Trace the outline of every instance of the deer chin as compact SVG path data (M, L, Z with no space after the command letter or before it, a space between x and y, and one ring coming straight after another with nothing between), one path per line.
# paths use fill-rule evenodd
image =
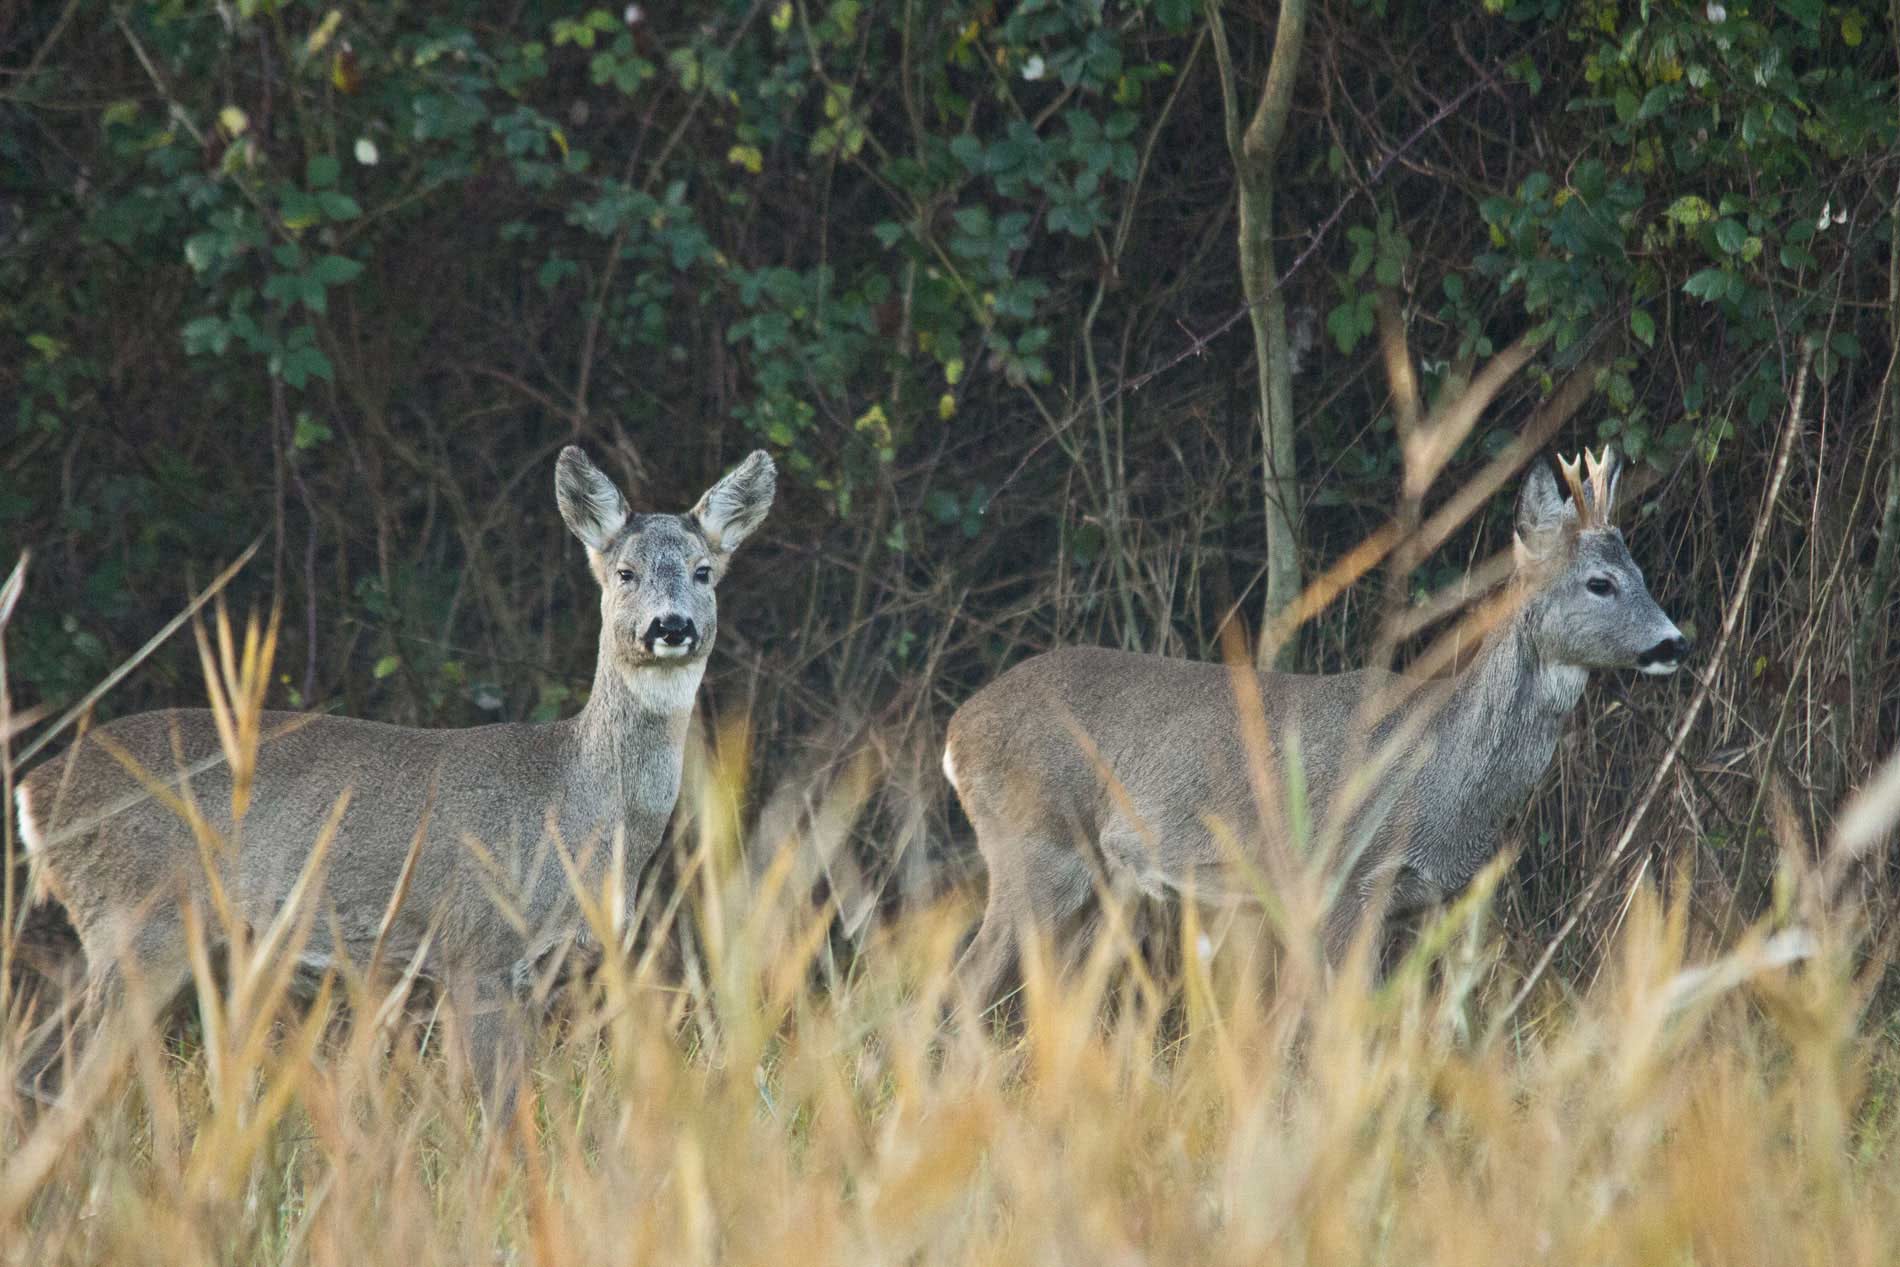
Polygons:
M1651 676L1666 676L1674 674L1681 665L1680 661L1656 661L1645 665L1637 666L1640 673Z
M697 650L697 642L672 644L657 640L650 648L650 655L657 660L668 660L683 659L694 655Z

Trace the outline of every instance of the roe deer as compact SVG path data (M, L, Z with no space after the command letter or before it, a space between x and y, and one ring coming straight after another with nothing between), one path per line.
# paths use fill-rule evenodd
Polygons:
M1588 482L1567 462L1568 502L1543 462L1530 472L1517 505L1509 612L1460 675L1430 682L1372 670L1320 676L1261 672L1099 648L1065 648L1029 658L977 692L951 717L944 759L945 772L972 823L990 877L986 913L958 968L969 999L987 1006L1018 956L1018 938L1031 929L1059 934L1102 885L1125 884L1152 897L1189 890L1234 900L1253 896L1225 840L1288 847L1296 835L1254 789L1290 786L1289 773L1302 776L1308 821L1318 826L1338 813L1346 862L1322 931L1328 959L1340 960L1369 901L1383 892L1392 914L1423 907L1459 891L1492 855L1501 819L1523 804L1545 770L1589 670L1633 667L1654 675L1673 672L1690 650L1688 641L1655 602L1610 517L1620 468L1611 449L1600 463L1587 455ZM1263 755L1243 737L1247 717L1264 714L1265 769L1249 771Z
M194 832L129 773L123 756L173 789L183 787L227 845L206 853L237 918L261 931L289 902L323 825L342 794L350 794L314 892L318 907L300 958L314 970L335 961L418 966L443 987L491 1121L507 1119L526 1039L514 1008L543 965L573 945L598 955L566 869L571 858L591 893L620 876L629 888L656 851L679 791L687 726L716 631L715 588L735 550L763 521L774 498L776 470L767 453L756 451L711 488L688 514L632 514L619 489L575 446L566 447L556 465L555 492L564 523L583 544L600 593L601 626L592 692L578 715L556 722L428 731L336 716L264 712L248 810L233 830L231 775L210 710L169 710L135 715L103 725L30 773L16 789L20 834L41 887L64 903L82 941L88 969L88 1016L125 994L128 976L158 1004L177 994L190 977L184 906L209 900L210 888Z

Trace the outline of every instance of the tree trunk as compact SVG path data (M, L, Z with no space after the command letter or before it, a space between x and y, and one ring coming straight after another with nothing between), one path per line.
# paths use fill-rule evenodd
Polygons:
M1242 130L1239 85L1220 11L1220 0L1204 0L1215 47L1225 109L1228 146L1236 172L1239 208L1238 255L1253 336L1262 439L1266 569L1262 628L1267 630L1300 593L1299 507L1291 386L1291 362L1284 301L1272 252L1275 163L1284 138L1307 18L1307 0L1282 0L1267 78L1249 121ZM1256 651L1261 668L1288 666L1296 640L1262 638Z

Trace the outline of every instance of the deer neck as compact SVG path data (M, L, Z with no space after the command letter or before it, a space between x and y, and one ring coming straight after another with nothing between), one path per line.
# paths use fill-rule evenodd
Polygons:
M618 789L629 815L669 816L679 789L685 739L705 664L701 658L686 664L654 664L628 669L617 664L609 630L603 629L593 689L586 705L575 720L587 776L597 787Z
M1468 775L1461 781L1478 818L1494 822L1524 802L1546 770L1567 719L1578 703L1587 675L1581 668L1548 663L1540 653L1535 636L1536 618L1534 598L1488 636L1476 660L1454 686L1439 725L1439 749Z
M1579 667L1550 663L1539 650L1535 633L1538 611L1535 596L1517 604L1514 613L1487 636L1476 658L1453 693L1472 706L1487 708L1496 716L1519 715L1530 721L1546 721L1558 730L1579 701L1588 673Z

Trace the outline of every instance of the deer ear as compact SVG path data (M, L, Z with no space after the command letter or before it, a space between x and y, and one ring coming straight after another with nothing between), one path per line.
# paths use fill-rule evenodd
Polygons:
M1523 485L1517 505L1516 518L1519 532L1548 530L1560 526L1565 517L1568 506L1547 463L1539 459L1533 466Z
M591 552L602 553L625 526L630 514L626 500L610 479L594 465L580 448L570 445L563 449L557 462L556 481L557 502L563 518L569 528Z
M1611 523L1616 506L1617 490L1625 465L1624 459L1613 445L1605 446L1602 457L1598 463L1599 477L1603 490L1603 504L1595 509L1604 524ZM1593 480L1593 494L1595 484Z
M1516 509L1514 548L1520 565L1535 559L1548 557L1566 524L1575 518L1576 510L1562 495L1547 462L1540 459L1534 464L1521 490Z
M729 555L763 522L773 503L776 484L776 467L765 450L756 450L703 495L691 513L716 551Z

